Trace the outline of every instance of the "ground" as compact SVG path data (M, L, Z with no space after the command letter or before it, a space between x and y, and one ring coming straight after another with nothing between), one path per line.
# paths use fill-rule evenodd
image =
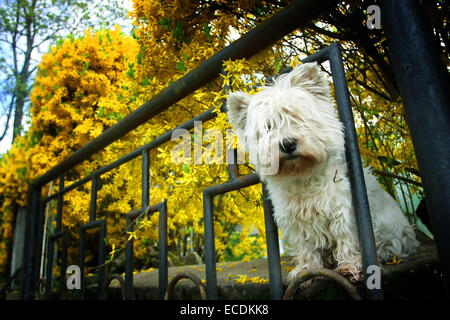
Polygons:
M382 282L385 300L404 299L445 299L441 276L439 271L437 254L434 242L428 241L421 245L417 253L398 264L382 265ZM270 293L268 267L266 258L245 262L230 262L217 264L217 278L219 299L270 299ZM298 290L296 298L309 299L349 299L347 293L332 281L316 281L316 283L307 290ZM154 269L149 271L137 273L134 277L135 293L137 299L158 299L158 270ZM190 280L184 279L175 286L173 299L200 299L199 289ZM169 268L169 281L179 273L192 273L204 282L205 276L205 264ZM285 290L288 284L286 278L291 262L291 257L282 257L282 276ZM110 298L119 297L120 291L113 282L110 291ZM364 285L358 284L358 290L364 298Z

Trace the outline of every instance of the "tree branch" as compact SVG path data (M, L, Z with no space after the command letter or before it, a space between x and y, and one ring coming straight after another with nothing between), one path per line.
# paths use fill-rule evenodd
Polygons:
M2 141L6 135L7 132L9 127L9 122L12 114L12 110L14 105L15 95L13 94L12 98L11 96L11 101L9 107L9 109L6 122L5 124L5 128L3 133L0 138L0 141Z

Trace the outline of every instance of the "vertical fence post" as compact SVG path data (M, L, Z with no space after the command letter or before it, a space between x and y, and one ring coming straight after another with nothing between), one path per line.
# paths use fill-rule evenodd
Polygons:
M441 264L446 274L446 280L447 292L450 293L450 175L450 82L448 72L440 61L438 44L434 41L431 28L425 17L424 10L417 0L387 0L382 2L381 18L390 50L390 55L395 75L404 105L406 120L410 129L413 144L424 188L426 202Z
M61 299L65 299L66 297L66 281L67 257L68 233L68 231L64 231L63 233L62 231L62 249L61 264L60 285L59 290Z
M63 200L63 195L62 191L64 188L64 174L61 174L59 178L59 187L57 205L57 209L56 228L56 232L60 232L62 228L62 220Z
M373 265L378 265L378 259L376 251L375 240L373 232L369 206L360 154L353 115L351 107L348 88L340 49L338 44L334 43L330 48L329 58L340 119L344 126L345 144L346 158L349 170L349 179L351 184L352 196L358 228L359 240L362 257L363 271L366 279L368 275L367 270L368 266ZM371 289L366 288L367 296L369 300L377 300L382 299L383 295L382 290L377 288Z
M99 177L98 176L94 176L92 179L91 190L90 212L90 218L89 222L94 222L96 218L97 200L97 193L98 181Z
M283 296L283 286L281 274L280 254L279 250L278 235L278 229L275 223L273 215L273 210L272 203L268 197L268 193L266 185L263 183L262 185L263 191L264 213L266 236L267 253L268 259L269 275L271 296L272 300L281 300Z
M98 267L97 271L98 277L98 294L99 300L105 300L105 269L106 249L106 245L105 241L106 237L106 220L101 220L99 225L98 244Z
M214 234L213 205L213 196L206 191L204 191L203 194L204 218L204 241L205 255L206 277L207 290L206 291L208 300L216 300L218 296L217 295L216 260Z
M126 255L125 272L125 300L130 300L134 299L134 293L133 295L134 290L133 279L134 257L133 248L133 237L127 241L125 255ZM133 219L129 213L126 217L126 228L127 232L133 232Z
M167 201L165 198L162 203L159 204L159 299L164 300L168 284L168 266L167 259L168 255L167 238Z
M149 156L149 150L145 148L142 152L142 208L145 209L149 204L149 181L150 183L149 176L150 163Z
M80 281L81 287L77 292L77 298L78 300L82 300L84 299L85 279L85 273L84 266L85 254L84 250L85 246L85 239L84 230L82 229L80 230L79 239L79 244L78 261L78 265L80 269Z
M26 239L24 249L24 265L23 269L24 273L24 278L22 287L21 298L28 300L33 300L37 282L34 276L36 267L39 271L39 266L35 264L35 246L38 241L36 238L36 233L38 221L41 193L41 187L34 185L29 185L28 206L26 221Z
M49 240L47 246L48 250L47 255L46 276L45 290L45 294L44 295L45 299L49 299L51 297L52 277L52 272L54 256L54 250L55 238L49 236Z

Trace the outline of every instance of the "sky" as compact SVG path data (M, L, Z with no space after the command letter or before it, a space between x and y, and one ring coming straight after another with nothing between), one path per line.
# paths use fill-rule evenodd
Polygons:
M12 127L14 115L12 115L9 124L9 128L5 137L0 142L0 155L6 152L11 148L12 131L11 127ZM36 61L40 61L43 54L47 52L51 43L52 42L46 42L40 47L33 51L32 59ZM130 34L131 30L131 20L126 17L115 22L121 26L122 33ZM2 112L0 114L0 135L3 133L4 127L7 117L7 115ZM122 2L124 8L131 12L133 5L132 0L118 0ZM25 132L29 127L29 125L25 122L29 122L24 119L23 124ZM6 98L2 105L5 107L9 100L9 97ZM0 76L0 83L3 82L1 75ZM0 45L6 45L2 43ZM96 1L102 1L98 0Z

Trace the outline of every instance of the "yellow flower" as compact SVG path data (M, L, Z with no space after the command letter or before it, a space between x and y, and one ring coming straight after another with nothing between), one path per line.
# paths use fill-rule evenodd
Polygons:
M111 258L109 259L113 260L114 258L114 256L116 252L115 248L115 244L112 244L112 251L110 252Z
M128 241L129 241L133 239L137 240L138 239L135 231L133 232L126 232L129 234Z
M140 229L141 227L147 229L145 228L150 228L152 226L152 222L147 219L146 219L142 221L141 221L139 225Z
M391 265L397 265L403 262L403 260L398 258L398 256L396 255L394 255L391 261L387 261L386 264Z

